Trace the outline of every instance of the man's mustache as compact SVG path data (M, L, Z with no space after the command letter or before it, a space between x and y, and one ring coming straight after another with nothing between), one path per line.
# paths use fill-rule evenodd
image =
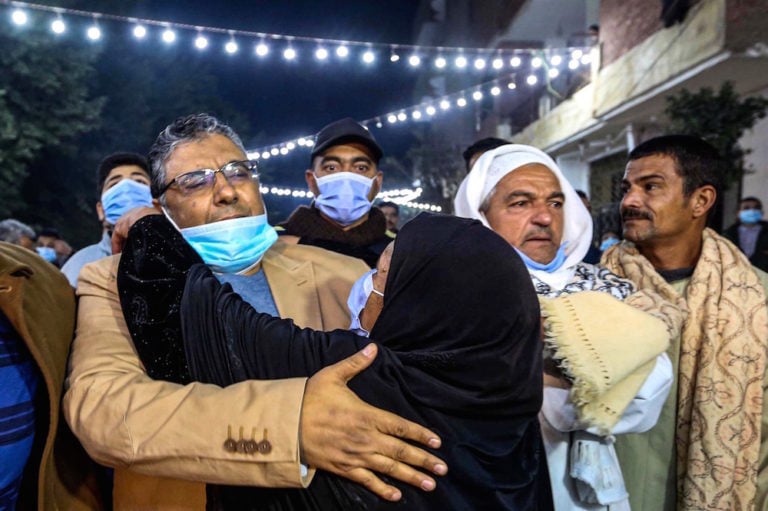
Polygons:
M650 213L638 209L630 208L625 208L627 209L622 209L621 214L622 220L640 219L644 219L651 220L652 218Z
M537 228L528 232L525 237L526 240L543 236L547 237L552 238L552 231L550 227L537 227Z

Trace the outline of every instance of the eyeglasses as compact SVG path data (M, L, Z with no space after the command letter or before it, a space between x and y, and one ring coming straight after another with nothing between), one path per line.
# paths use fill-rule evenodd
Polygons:
M158 195L159 196L163 195L169 188L175 184L184 195L197 193L211 188L215 180L216 173L221 173L230 185L236 186L255 179L259 178L257 162L252 160L242 160L228 163L217 170L209 169L199 169L182 174L176 177L161 188Z

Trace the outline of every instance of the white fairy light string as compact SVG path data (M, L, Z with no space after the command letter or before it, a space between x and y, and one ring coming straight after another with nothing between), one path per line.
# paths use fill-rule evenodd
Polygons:
M456 109L460 110L466 108L470 103L470 99L474 103L481 101L489 96L495 97L505 93L511 93L517 89L516 76L511 75L505 77L492 80L440 97L402 108L367 119L359 122L369 130L373 128L382 129L390 126L399 125L409 122L426 122L445 113ZM276 157L285 156L300 148L310 149L313 145L314 135L304 135L299 137L263 147L251 149L247 152L249 159L260 160L268 160ZM530 74L528 83L532 86L540 82L537 78L531 82L530 76L536 77L536 74Z
M105 36L104 21L120 22L132 25L131 34L139 41L154 39L168 45L187 43L197 51L212 51L217 47L225 54L249 53L260 60L279 54L286 62L297 61L307 56L319 61L330 60L356 62L368 67L379 61L399 62L411 69L429 68L440 71L483 72L516 70L527 62L538 67L544 58L548 59L550 69L566 68L574 70L583 65L589 65L589 46L579 46L556 48L479 48L417 45L335 39L232 29L134 17L44 5L13 0L0 0L0 4L10 7L9 21L20 28L33 22L28 10L50 14L49 25L51 31L58 36L64 36L68 31L66 16L91 19L92 23L85 29L86 37L94 43Z
M423 192L422 188L414 189L399 189L380 192L375 199L390 201L402 206L419 210L435 212L442 212L442 206L427 203L415 202L415 199L419 198ZM308 190L279 186L269 186L262 184L260 188L262 195L270 195L278 197L307 198L313 198L313 194Z

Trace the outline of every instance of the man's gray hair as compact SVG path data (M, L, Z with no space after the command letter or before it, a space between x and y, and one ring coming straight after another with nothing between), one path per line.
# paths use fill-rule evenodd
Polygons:
M149 156L152 195L164 204L164 197L159 197L159 192L166 183L166 170L165 166L167 161L176 147L182 144L201 140L213 134L219 134L229 138L244 154L246 151L240 138L233 129L213 116L204 113L200 113L177 118L174 122L161 131L150 149Z
M7 219L0 222L0 241L6 242L19 245L23 236L27 237L31 240L35 240L36 236L34 230L26 224L14 219Z
M479 207L479 212L483 213L484 215L488 212L490 208L491 202L497 190L497 186L494 186L490 191L487 196L483 199Z

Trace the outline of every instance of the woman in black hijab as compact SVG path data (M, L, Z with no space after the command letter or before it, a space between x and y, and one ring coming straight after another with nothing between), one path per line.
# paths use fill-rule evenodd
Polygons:
M366 402L432 428L444 440L439 454L451 469L430 494L405 486L400 502L384 502L364 488L332 474L318 472L309 488L303 490L220 487L209 492L210 500L221 509L496 509L523 510L552 509L537 416L543 395L538 302L525 267L509 244L476 221L423 214L406 225L398 235L386 284L383 309L369 336L381 347L373 365L350 381L349 387ZM183 344L190 379L224 386L248 379L266 379L308 376L364 347L370 341L346 331L320 332L295 327L292 322L256 312L226 285L222 285L204 264L197 263L185 272L180 314L167 322L181 321L181 337L170 341ZM118 279L123 305L130 305L130 297L151 281L151 264L144 264L152 251L127 249ZM131 325L129 310L125 316L144 364L152 365L158 354L145 359L141 345L150 343L140 325ZM135 240L140 248L148 246L141 240Z

